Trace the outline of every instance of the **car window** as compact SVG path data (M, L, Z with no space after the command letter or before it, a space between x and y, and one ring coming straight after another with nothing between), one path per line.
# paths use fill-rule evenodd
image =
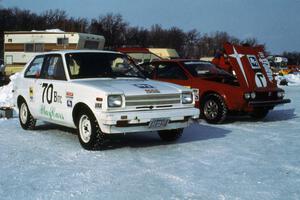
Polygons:
M158 78L169 79L173 79L186 80L188 79L186 75L185 74L184 69L183 71L179 65L175 63L162 63L158 65L157 72L157 76Z
M149 63L144 63L139 65L138 65L143 74L148 78L153 78L154 71L155 67L153 64Z
M37 78L41 75L40 74L44 60L44 56L39 56L35 58L30 64L25 72L25 75L24 76L28 78Z
M63 64L62 57L59 55L49 55L46 60L45 63L45 64L42 70L41 78L47 79L60 80L66 80L66 78Z

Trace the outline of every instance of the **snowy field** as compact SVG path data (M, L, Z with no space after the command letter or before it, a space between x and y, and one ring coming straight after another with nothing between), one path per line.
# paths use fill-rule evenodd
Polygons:
M6 120L0 120L0 199L90 199L215 199L219 200L228 199L257 199L261 200L282 199L300 200L300 86L286 86L285 91L293 103L278 107L268 115L266 119L260 122L255 122L248 118L229 119L226 124L217 126L209 125L202 121L185 129L183 137L177 143L162 143L156 134L137 134L114 137L107 150L100 151L84 151L80 145L74 131L54 125L40 123L36 131L25 131L21 129L17 118Z

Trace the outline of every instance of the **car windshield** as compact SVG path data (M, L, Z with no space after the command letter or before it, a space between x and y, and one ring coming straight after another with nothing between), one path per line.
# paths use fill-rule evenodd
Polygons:
M232 76L231 74L223 70L218 68L214 65L212 63L199 61L189 61L187 62L183 62L183 64L188 71L195 77L207 77L215 75L223 76Z
M84 53L69 53L65 55L68 69L71 79L94 78L104 77L106 78L129 77L144 78L142 74L139 70L125 55L114 53Z

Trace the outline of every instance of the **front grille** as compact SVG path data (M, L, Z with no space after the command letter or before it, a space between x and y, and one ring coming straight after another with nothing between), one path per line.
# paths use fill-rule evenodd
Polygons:
M143 106L152 105L150 106L157 105L168 105L177 104L181 103L181 98L180 94L156 94L150 95L150 94L148 95L141 95L129 96L125 96L126 107L127 106Z
M260 101L272 100L276 100L278 99L277 94L277 92L256 92L256 96L255 100Z

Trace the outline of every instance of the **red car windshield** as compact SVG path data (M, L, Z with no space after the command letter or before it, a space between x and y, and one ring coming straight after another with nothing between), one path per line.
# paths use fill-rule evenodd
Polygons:
M218 68L214 65L208 62L198 61L185 61L187 62L182 62L182 63L189 72L195 77L201 77L218 76L232 76L231 74L223 70Z

